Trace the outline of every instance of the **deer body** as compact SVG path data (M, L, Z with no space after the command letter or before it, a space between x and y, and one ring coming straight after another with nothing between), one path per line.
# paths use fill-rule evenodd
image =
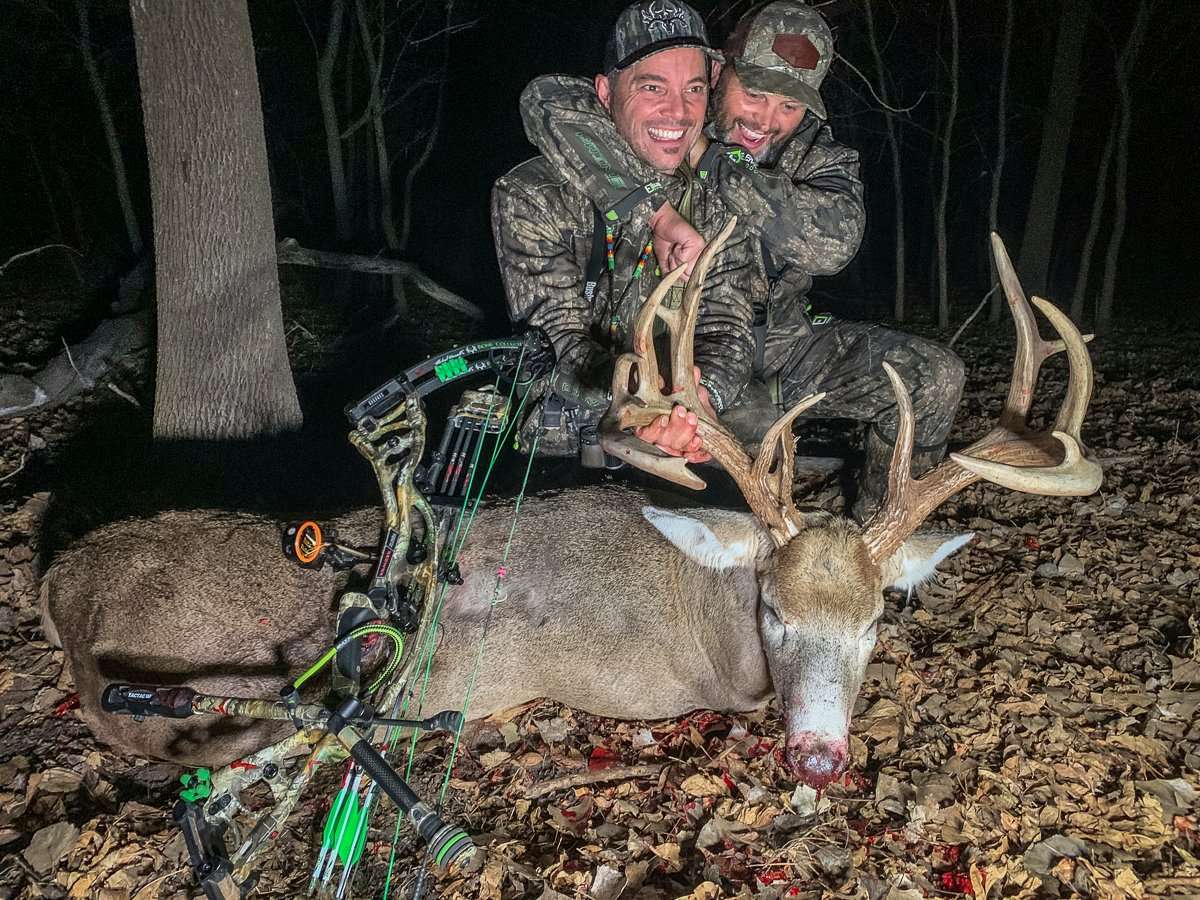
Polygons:
M649 524L640 510L646 499L631 491L601 488L526 499L483 649L482 665L469 712L476 718L543 696L596 714L628 718L665 718L700 708L747 710L765 704L772 691L756 623L757 583L751 570L712 571L687 559ZM100 691L110 682L186 683L210 693L269 697L327 648L333 633L334 598L346 576L300 568L282 557L277 522L251 515L195 510L118 523L93 532L55 563L44 583L48 632L60 635L86 720L99 739L135 753L192 764L217 764L242 756L289 728L210 717L138 723L99 710ZM506 504L480 512L460 561L465 583L449 591L442 617L443 628L424 710L460 709L484 627L512 511ZM379 512L365 509L331 521L346 542L372 545L378 535ZM617 564L636 546L644 567L635 571Z

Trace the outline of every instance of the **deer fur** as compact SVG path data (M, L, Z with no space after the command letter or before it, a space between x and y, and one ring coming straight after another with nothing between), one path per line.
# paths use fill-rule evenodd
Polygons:
M642 719L672 718L698 708L740 712L762 707L778 689L787 719L790 745L820 757L826 748L845 749L851 709L874 644L874 623L882 609L882 574L869 561L854 525L823 515L780 551L752 514L715 509L667 510L648 505L643 494L620 488L592 488L526 499L484 644L481 669L468 714L475 719L544 696L597 715ZM195 765L226 764L286 734L291 726L203 716L180 721L153 719L140 724L99 710L99 694L108 682L185 683L210 693L269 697L327 648L332 634L335 599L347 576L296 567L281 555L279 523L257 515L192 510L121 522L94 531L54 563L43 585L45 631L59 636L80 697L83 716L99 740L139 755ZM513 508L506 503L480 511L459 561L465 582L448 592L425 712L461 707L488 611ZM362 510L330 521L347 544L373 545L381 523L377 510ZM822 768L810 766L798 775L819 781ZM828 772L844 764L844 753L833 752Z

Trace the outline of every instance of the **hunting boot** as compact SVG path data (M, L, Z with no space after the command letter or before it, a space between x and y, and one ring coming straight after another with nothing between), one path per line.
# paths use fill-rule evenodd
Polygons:
M876 427L872 426L868 430L865 446L865 458L859 478L857 495L851 509L851 515L860 525L879 508L886 494L891 460L895 445L880 434ZM946 453L946 443L932 447L914 446L911 469L913 477L920 477L940 461Z

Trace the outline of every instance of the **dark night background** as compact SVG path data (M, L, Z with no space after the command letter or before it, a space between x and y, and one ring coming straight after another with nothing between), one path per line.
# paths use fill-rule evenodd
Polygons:
M487 216L488 191L496 177L531 154L517 114L517 96L530 77L547 72L592 74L599 64L603 35L623 2L466 2L454 6L455 33L428 41L450 56L444 119L428 163L415 182L412 238L406 255L446 285L497 314L503 306ZM4 160L0 177L6 212L0 232L0 257L59 239L81 249L91 282L100 285L130 265L103 137L75 41L78 29L74 4L7 0L2 35ZM1200 79L1193 45L1200 34L1196 5L1158 3L1133 80L1135 115L1130 141L1129 216L1117 286L1117 317L1190 314L1200 278L1195 245L1194 98ZM272 170L277 236L295 236L307 247L335 249L315 81L314 35L320 41L327 5L253 0L250 5ZM930 135L946 105L947 19L943 3L876 4L895 106L917 106L903 118L909 239L910 305L917 317L928 316L932 300L933 205L939 172ZM962 8L962 98L955 132L950 214L951 287L961 320L986 289L986 210L990 184L1003 5L970 3ZM1052 267L1050 296L1068 302L1095 186L1095 170L1116 100L1112 61L1134 21L1133 3L1096 0L1092 7ZM886 314L891 296L892 228L890 170L881 115L856 75L839 60L824 88L836 135L862 152L871 226L859 256L839 278L818 285L822 305L855 314ZM1027 210L1059 17L1059 4L1017 0L1009 99L1009 148L1000 213L1001 230L1016 251ZM108 0L92 4L92 41L111 102L143 231L151 234L147 176L131 25L125 4ZM839 53L870 78L876 77L859 4L838 1L821 7L836 29ZM434 110L429 97L399 110L392 119L400 142L426 126ZM715 40L722 40L748 3L700 2ZM375 253L383 246L367 234L346 249ZM1092 279L1097 288L1107 229L1102 229ZM445 14L442 4L426 4L434 17Z
M239 647L277 647L276 670L314 635L290 645L288 607L312 581L283 580L279 524L380 504L379 487L346 436L345 406L428 355L472 339L510 335L487 211L494 179L532 154L516 108L522 88L539 73L595 74L606 33L625 0L248 0L269 163L275 234L315 250L400 257L487 312L480 324L411 289L403 312L381 276L280 264L266 227L177 239L219 219L194 199L167 214L161 272L192 252L186 277L148 285L115 317L118 286L138 267L79 33L82 8L144 243L155 231L130 0L0 0L0 855L0 898L194 896L174 821L179 769L99 744L77 713L79 687L40 622L50 563L73 576L81 644L99 648L90 609L145 635L149 672L262 675L268 669ZM1033 190L1063 10L1087 10L1079 83L1045 296L1069 309L1119 94L1114 62L1146 8L1149 26L1132 74L1126 224L1115 277L1115 314L1106 333L1094 321L1116 211L1112 170L1079 325L1098 332L1083 439L1105 478L1091 497L1036 496L979 483L928 513L936 534L975 533L931 584L888 596L852 721L850 770L826 790L804 794L785 767L786 731L778 713L699 713L674 724L617 722L543 702L452 763L424 739L413 788L429 799L449 774L448 810L492 849L478 898L804 897L1197 897L1200 849L1200 591L1200 255L1197 250L1200 0L1010 0L1015 11L999 228L1031 293L1019 253ZM848 317L892 317L895 231L888 119L863 82L879 79L864 12L872 4L902 148L909 321L901 327L947 342L989 291L988 233L1006 0L960 0L961 69L948 201L949 327L938 323L935 212L941 179L939 136L950 101L950 0L831 0L817 4L834 28L839 54L822 89L837 138L861 151L869 224L861 250L843 273L816 283L813 305ZM369 121L342 144L352 187L350 233L339 238L318 89L318 56L337 2L349 13L333 88L343 128L364 108L363 46L349 11L387 16L395 220L411 212L409 241L390 244L380 225ZM994 426L1015 362L1008 312L996 325L978 316L955 344L968 377L950 446L959 450ZM589 604L645 595L649 581L629 590L648 557L630 536L629 558L591 559L549 589L510 578L504 596L591 625ZM861 423L816 421L798 427L798 455L826 457L793 486L805 509L844 510L863 462ZM301 896L338 778L303 798L263 861L257 896ZM483 477L489 497L616 481L663 489L649 474L583 469L576 457L527 460L514 451ZM148 98L195 86L201 67L170 69L165 29L211 0L131 0L142 27L156 19L159 72L184 76L144 85ZM273 413L291 400L287 426L228 434L227 393L272 374ZM1077 354L1071 378L1061 355L1042 368L1029 416L1032 429L1049 428L1067 393L1081 394ZM513 536L589 554L587 523L547 519ZM95 374L79 372L80 348L111 326L141 330ZM196 168L162 166L172 187L236 187L261 211L263 177L189 178ZM693 0L720 44L753 0ZM121 540L90 544L122 582L111 584L68 547L97 525ZM363 852L362 876L381 887L392 828L385 818ZM176 118L154 109L195 147L193 118L216 105L196 90ZM428 448L439 445L457 389L428 397ZM692 634L741 634L696 595ZM172 408L162 370L176 376L176 417L197 432L161 434L153 417ZM712 466L704 503L739 507L736 485ZM486 648L521 673L519 631L504 628ZM220 291L189 288L240 257L253 257ZM124 529L123 517L180 509L171 526ZM600 659L621 636L606 625L581 660ZM244 364L209 390L214 358ZM155 313L184 334L174 348L152 327ZM418 859L411 843L396 856L408 879ZM656 761L649 778L633 778L624 764ZM224 23L240 19L240 0L223 0ZM583 647L547 615L538 626ZM58 396L34 381L56 367ZM217 321L218 298L243 319ZM578 680L614 681L580 664ZM247 807L265 808L267 792L254 789Z

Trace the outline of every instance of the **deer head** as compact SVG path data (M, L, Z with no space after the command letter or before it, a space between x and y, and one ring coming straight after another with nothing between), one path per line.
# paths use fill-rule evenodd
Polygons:
M1019 336L1011 388L996 427L960 453L955 453L919 480L911 477L914 419L909 393L895 371L884 362L899 407L899 432L884 504L864 526L824 512L801 512L792 501L793 421L824 396L816 393L800 401L773 425L754 458L728 430L705 414L692 378L694 333L705 274L736 223L732 219L699 258L679 309L662 309L662 301L683 272L671 271L645 303L634 328L633 351L619 358L613 379L612 406L601 427L604 449L644 470L693 489L706 486L682 458L665 456L625 431L646 424L680 404L697 415L705 447L738 484L751 514L722 510L667 511L647 506L643 514L663 535L691 559L712 569L748 568L756 573L759 592L757 616L762 646L786 718L788 763L798 780L820 788L839 775L847 763L849 717L875 644L885 587L910 588L931 576L938 564L973 536L916 531L930 513L953 494L981 478L1026 493L1070 496L1091 494L1100 486L1101 472L1079 438L1093 377L1085 340L1069 319L1045 300L1032 300L1058 330L1061 341L1043 341L1001 240L992 234L992 250ZM1041 362L1065 348L1071 366L1067 396L1049 433L1031 433L1025 424ZM653 333L656 318L666 323L670 344L670 377L684 384L668 392L661 389Z

